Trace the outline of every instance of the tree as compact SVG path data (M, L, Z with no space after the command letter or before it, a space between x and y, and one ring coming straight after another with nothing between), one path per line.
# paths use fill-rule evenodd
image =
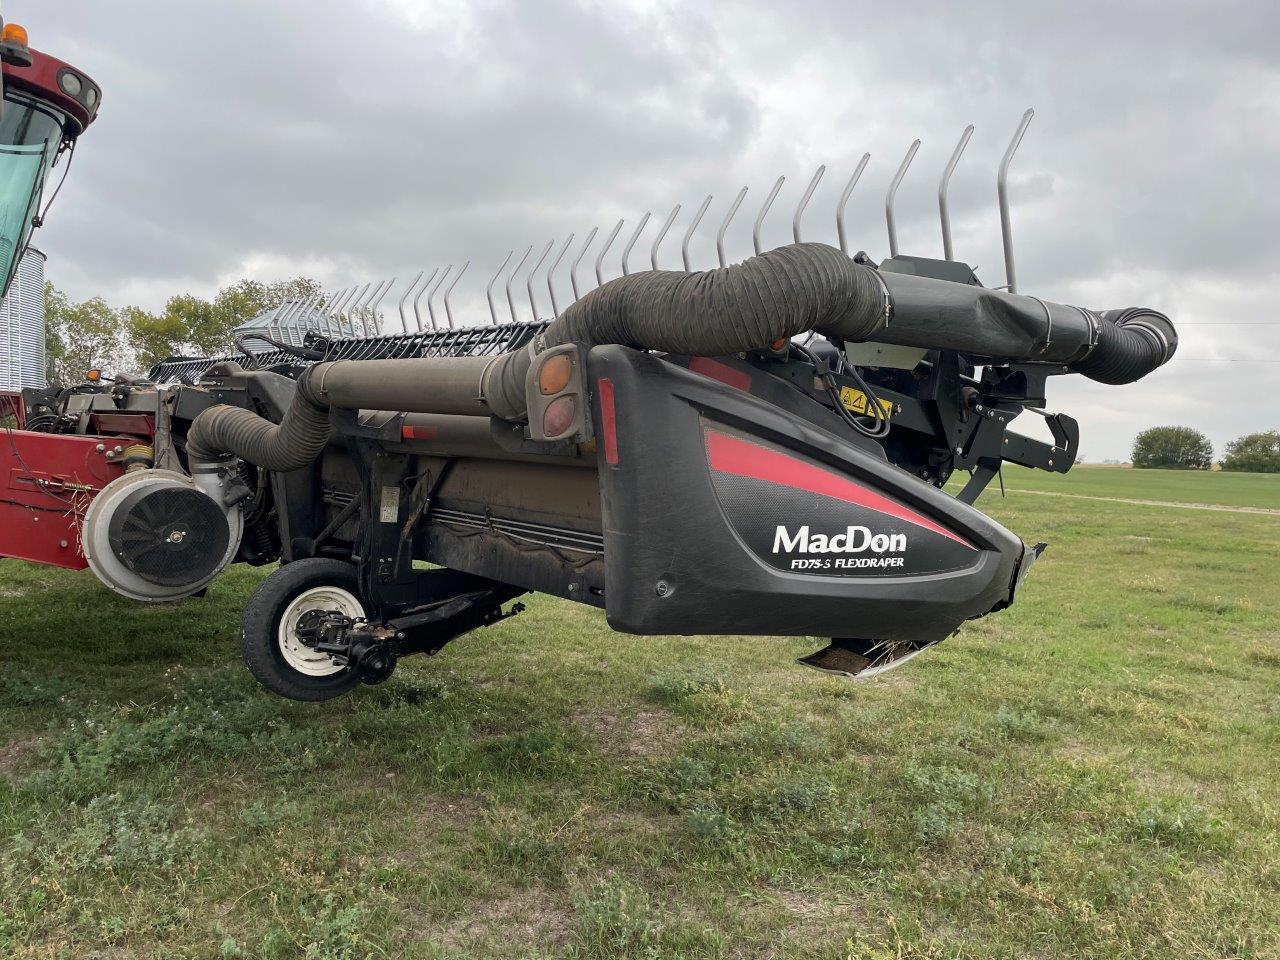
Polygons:
M46 341L48 376L51 382L78 383L89 368L102 368L107 375L142 374L157 362L173 355L210 355L230 350L233 328L284 301L313 301L322 293L320 282L304 277L269 284L245 279L220 289L211 301L187 293L170 297L161 313L152 313L135 305L116 310L99 297L75 305L51 284L46 283Z
M1272 430L1243 436L1227 444L1225 457L1222 463L1223 470L1269 473L1280 473L1280 431Z
M221 289L211 301L191 295L178 295L169 299L163 312L155 315L137 307L129 307L122 311L126 323L129 346L136 352L139 369L145 369L170 356L183 354L206 355L228 350L234 327L287 300L312 301L321 294L321 285L315 279L301 278L269 284L251 280L242 280Z
M87 369L100 368L109 376L128 371L130 357L124 335L124 323L120 314L99 297L73 305L65 295L50 283L45 284L45 323L47 376L50 382L67 384L81 382Z
M1132 463L1135 468L1170 468L1207 469L1212 465L1213 449L1207 437L1192 428L1176 426L1152 427L1140 433L1135 439L1132 450Z

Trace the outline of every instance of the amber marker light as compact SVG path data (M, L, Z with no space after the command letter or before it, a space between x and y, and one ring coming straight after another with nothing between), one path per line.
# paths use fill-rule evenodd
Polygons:
M25 47L29 45L28 31L20 25L15 23L6 23L0 36L0 42L11 43L20 46Z
M569 385L573 372L573 360L569 354L558 354L551 357L540 367L538 375L539 390L545 396L551 396L563 390Z

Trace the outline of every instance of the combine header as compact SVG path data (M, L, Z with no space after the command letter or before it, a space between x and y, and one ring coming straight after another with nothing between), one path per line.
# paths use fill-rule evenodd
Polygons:
M831 638L805 664L848 675L870 675L898 664L974 619L1009 606L1043 545L1028 545L972 506L1006 461L1062 474L1075 462L1079 432L1072 418L1044 410L1050 377L1080 375L1104 384L1130 384L1170 360L1177 342L1172 323L1153 309L1094 310L1050 302L1017 291L1007 196L1007 170L1032 115L1026 112L997 174L1006 263L1005 288L983 288L970 266L954 259L946 187L974 130L966 129L939 183L944 260L899 254L893 202L919 144L912 144L885 197L890 256L878 264L850 247L844 209L869 160L858 162L835 209L836 246L804 239L805 213L825 168L816 171L793 214L793 244L765 251L759 236L783 181L775 183L754 221L755 257L727 264L724 239L748 191L737 193L715 231L719 267L694 271L691 247L713 198L704 199L682 233L682 270L660 269L661 249L681 210L675 206L652 239L647 270L635 266L647 213L621 246L622 277L605 282L604 264L625 226L620 220L596 246L597 231L509 257L486 287L490 324L463 325L451 297L468 264L420 274L398 296L399 332L386 332L380 307L395 281L351 287L312 302L282 305L269 328L222 357L163 361L145 379L24 397L27 465L60 460L62 475L10 464L10 477L26 472L29 497L74 498L64 566L81 555L109 588L146 602L198 594L230 561L281 562L245 606L241 649L251 672L272 691L300 700L323 700L388 677L402 656L437 652L455 636L520 612L519 596L537 590L604 609L612 628L638 634L781 634ZM3 548L10 554L50 560L49 523ZM1011 431L1024 412L1044 418L1053 440L1046 443ZM520 320L513 284L522 276L532 319ZM971 473L958 496L942 491L955 470ZM556 273L567 274L574 302L558 303ZM551 320L539 309L535 284L548 290ZM582 278L593 250L596 286Z

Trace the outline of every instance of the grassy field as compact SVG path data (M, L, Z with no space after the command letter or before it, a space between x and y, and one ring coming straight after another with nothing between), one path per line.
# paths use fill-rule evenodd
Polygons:
M982 506L1026 539L1051 542L1015 608L975 623L937 649L877 682L843 682L792 665L814 641L759 638L637 638L610 633L593 610L536 597L525 615L454 643L436 658L408 660L388 684L320 707L286 703L260 691L237 664L237 610L259 574L240 569L216 582L207 599L148 609L111 596L89 576L0 562L0 957L83 958L773 957L1113 957L1278 958L1280 945L1280 516L1137 506L997 491ZM1038 488L1083 494L1276 507L1280 479L1099 470L1034 479ZM1013 492L1033 480L1007 474Z
M1013 466L1004 468L1007 491L1039 491L1069 493L1076 496L1093 496L1280 510L1280 475L1269 474L1163 470L1139 470L1123 467L1081 465L1065 477Z

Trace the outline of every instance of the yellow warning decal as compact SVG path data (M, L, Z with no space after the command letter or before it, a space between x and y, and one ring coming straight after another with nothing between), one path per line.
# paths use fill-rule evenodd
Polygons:
M840 389L840 398L844 406L851 412L857 415L866 416L874 415L865 393L859 390L844 385ZM885 418L891 418L894 412L894 405L889 401L881 399L876 400Z

